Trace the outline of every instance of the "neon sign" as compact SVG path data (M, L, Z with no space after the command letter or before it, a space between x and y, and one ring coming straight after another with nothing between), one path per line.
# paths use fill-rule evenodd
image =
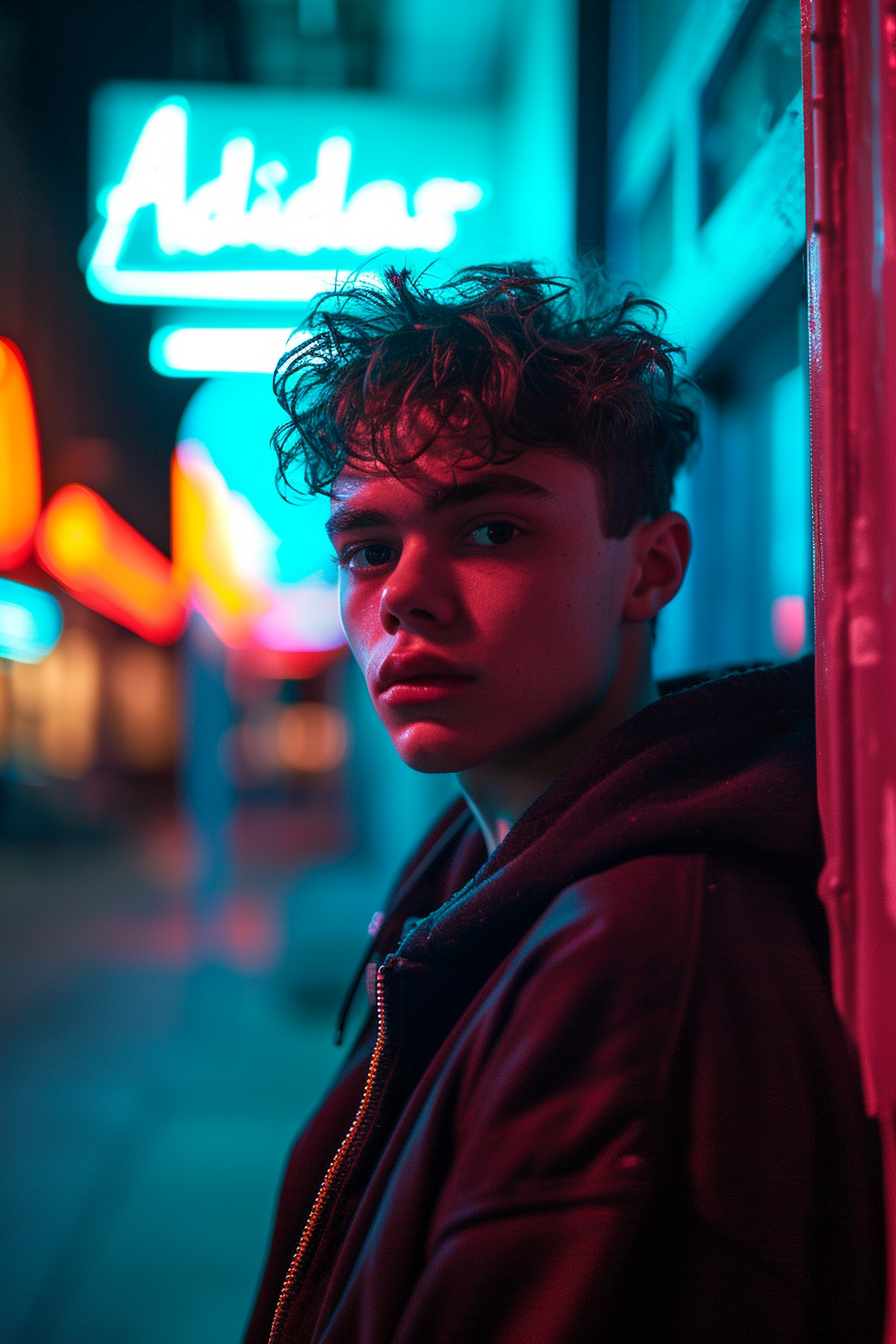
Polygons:
M414 254L422 265L465 240L469 251L455 259L455 266L501 250L487 220L493 159L490 113L448 113L412 107L386 96L273 94L241 89L196 90L159 97L160 86L113 85L100 92L94 108L93 176L98 217L84 261L88 285L97 298L118 303L302 304L357 268L359 259L375 253L380 264ZM469 217L464 238L460 240L459 217Z
M188 105L172 101L155 110L144 126L120 184L111 189L104 200L108 228L122 238L141 207L155 206L159 247L169 256L186 251L203 257L226 247L253 246L305 256L321 250L349 250L360 256L386 247L440 251L456 238L455 213L477 207L484 193L477 184L445 178L424 182L414 195L414 216L408 213L406 191L398 182L387 180L365 184L347 198L352 146L346 136L330 136L322 142L317 152L315 178L284 197L280 190L289 175L284 163L274 158L255 167L255 145L245 135L228 140L222 149L220 174L187 196ZM248 203L254 182L261 189L250 207Z

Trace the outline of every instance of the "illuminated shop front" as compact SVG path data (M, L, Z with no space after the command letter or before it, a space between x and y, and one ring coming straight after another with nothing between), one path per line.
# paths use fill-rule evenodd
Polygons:
M695 470L681 479L676 501L694 524L695 543L691 569L681 594L659 623L657 670L672 676L695 668L793 657L811 647L811 522L809 498L808 381L804 268L805 218L799 6L786 0L739 0L722 6L710 0L613 0L608 21L609 148L607 246L612 270L639 281L668 308L670 333L684 344L705 399L702 454Z

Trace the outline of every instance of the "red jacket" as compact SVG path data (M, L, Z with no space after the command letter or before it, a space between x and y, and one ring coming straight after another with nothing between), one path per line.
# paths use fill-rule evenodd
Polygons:
M806 663L732 677L664 698L607 735L533 805L487 862L470 814L459 803L429 838L400 887L378 938L377 1013L289 1160L268 1263L246 1340L343 1344L568 1344L572 1341L876 1341L880 1337L883 1253L877 1167L861 1103L857 1069L826 983L824 921L814 891L822 855L814 797L811 667Z

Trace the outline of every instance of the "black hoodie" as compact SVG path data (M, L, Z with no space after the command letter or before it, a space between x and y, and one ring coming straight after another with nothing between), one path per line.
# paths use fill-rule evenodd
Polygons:
M823 857L815 796L811 661L732 676L662 698L607 734L531 806L489 858L467 807L459 802L433 831L401 881L375 944L377 1014L289 1161L268 1264L247 1339L355 1344L565 1343L582 1340L876 1340L880 1331L882 1239L875 1164L862 1111L857 1069L827 990L825 920L814 892Z

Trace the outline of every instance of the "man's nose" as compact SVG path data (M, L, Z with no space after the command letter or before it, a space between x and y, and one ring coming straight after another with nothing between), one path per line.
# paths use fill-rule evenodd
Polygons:
M451 625L457 614L457 601L448 573L425 548L406 544L380 594L380 619L385 630L393 635L403 628L412 631L423 631Z

